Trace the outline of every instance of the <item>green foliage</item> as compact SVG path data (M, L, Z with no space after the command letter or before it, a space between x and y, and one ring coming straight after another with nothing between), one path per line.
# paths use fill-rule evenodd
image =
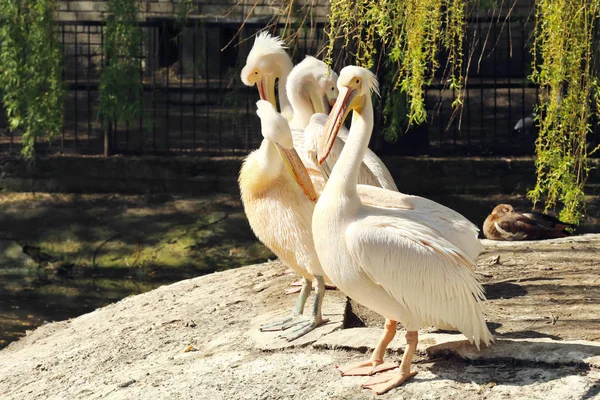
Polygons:
M2 18L0 29L0 90L9 121L9 129L22 131L23 154L28 160L34 156L35 140L46 137L50 139L60 131L63 125L63 109L65 90L61 79L62 63L62 52L54 30L53 14L57 7L56 0L1 0L0 5L0 14Z
M586 137L590 129L590 117L592 113L592 98L598 94L598 79L593 68L592 43L600 9L600 0L537 0L536 5L536 26L532 80L540 85L543 94L537 110L539 129L539 134L536 144L536 158L537 180L536 186L527 194L535 203L545 198L545 209L562 205L560 218L573 223L579 222L584 212L584 192L583 188L589 169L587 159L588 153Z
M453 107L462 106L463 70L463 42L465 34L465 14L466 0L392 0L378 1L332 0L329 17L329 26L327 32L329 39L326 60L333 65L332 55L334 48L339 43L343 49L354 49L353 55L357 64L367 68L372 68L378 52L378 48L385 48L388 59L399 66L395 84L407 97L407 115L410 124L421 124L427 119L424 94L424 86L430 83L434 73L440 66L437 60L438 49L442 47L447 50L449 58L448 64L445 69L450 89L458 92ZM395 107L386 105L387 110Z
M195 7L194 0L180 0L180 1L176 10L177 21L182 22L184 22L187 18L190 13L194 11Z
M104 46L105 64L102 70L99 89L100 93L99 111L106 131L115 123L129 123L142 115L142 95L140 46L143 32L138 24L138 0L109 0L108 5L108 15L106 19Z
M407 99L406 93L397 90L395 82L397 81L398 72L398 63L392 61L387 58L382 62L385 71L380 80L380 87L381 99L378 101L383 101L383 120L382 133L385 140L391 143L395 143L398 139L400 134L406 131L408 124L408 118L406 114L407 108Z

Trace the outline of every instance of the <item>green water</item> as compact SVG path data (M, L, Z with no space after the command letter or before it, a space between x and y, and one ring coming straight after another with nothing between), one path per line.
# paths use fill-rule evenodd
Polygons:
M142 293L163 285L213 272L265 261L273 256L255 237L248 224L237 196L213 195L202 197L93 195L27 194L0 193L0 348L4 347L30 330L47 322L63 320L81 315L131 295Z

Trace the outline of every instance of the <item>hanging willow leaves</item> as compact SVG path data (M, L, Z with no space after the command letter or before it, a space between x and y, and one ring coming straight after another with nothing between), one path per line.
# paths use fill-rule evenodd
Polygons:
M9 129L22 131L22 154L30 160L34 155L35 150L34 146L37 139L46 138L50 139L61 131L63 124L63 110L65 91L61 77L62 67L62 52L56 36L53 14L57 8L57 2L53 0L33 0L29 1L9 0L1 0L0 5L0 13L2 20L0 24L0 89L2 100L8 116Z
M138 0L109 0L108 5L108 14L106 21L104 45L105 63L102 70L99 87L100 97L99 112L102 119L106 137L108 137L108 131L115 123L130 123L135 119L140 117L142 112L142 93L140 47L142 31L138 23ZM105 154L109 150L105 148Z
M535 203L544 199L546 209L562 206L560 218L573 223L579 222L584 212L584 186L589 170L586 137L591 128L590 119L592 112L592 99L598 88L597 77L593 68L592 45L600 7L600 0L537 0L536 5L536 25L532 79L540 85L542 95L537 111L537 121L539 125L539 134L536 144L536 159L537 181L535 188L527 194Z
M465 27L465 12L466 0L411 0L401 1L395 0L375 1L332 0L327 31L329 42L326 50L326 59L330 64L338 66L332 56L337 45L351 51L356 64L368 68L372 68L381 48L385 48L388 59L397 65L398 72L395 77L395 86L407 95L408 103L408 119L410 124L422 124L427 118L424 94L424 87L431 83L434 74L439 68L437 57L439 48L444 48L448 54L447 80L450 88L458 93L453 107L462 105L463 61L463 46Z

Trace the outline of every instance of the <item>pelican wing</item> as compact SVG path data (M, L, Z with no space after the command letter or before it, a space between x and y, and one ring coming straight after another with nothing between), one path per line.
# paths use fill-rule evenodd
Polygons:
M459 213L434 201L422 197L405 194L371 186L357 185L357 191L362 202L366 205L392 217L406 214L396 214L405 210L416 210L410 214L415 221L434 230L438 235L459 248L474 264L483 247L477 238L480 229Z
M357 187L357 192L362 203L373 207L394 210L401 210L414 209L414 205L410 200L412 196L397 192L383 189L379 187L358 184Z
M293 144L298 153L300 154L304 153L305 146L306 146L305 142L305 138L303 132L299 130L291 129Z
M398 189L393 178L391 174L381 159L371 150L367 149L364 157L363 162L372 174L377 177L379 184L378 186L382 187L382 188L394 191L398 191Z
M487 344L493 340L483 318L481 303L484 299L483 289L475 277L469 258L460 250L430 228L410 219L411 210L403 211L408 218L393 218L385 216L368 216L350 225L346 231L345 238L348 250L353 258L369 277L412 314L417 322L437 325L450 325L457 328L479 347L480 342Z
M398 189L391 174L383 162L371 149L367 148L363 160L359 174L359 183L379 187L397 192ZM348 130L343 126L335 141L331 152L327 160L332 160L337 161L348 136ZM340 151L335 151L337 146ZM330 164L333 166L335 162Z

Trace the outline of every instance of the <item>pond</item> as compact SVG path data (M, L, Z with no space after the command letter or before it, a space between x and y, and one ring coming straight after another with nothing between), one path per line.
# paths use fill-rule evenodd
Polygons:
M274 257L254 236L245 218L238 196L216 195L191 198L172 196L71 195L55 194L0 194L0 349L24 335L26 331L48 322L68 319L87 313L128 296L149 291L159 286L217 271L265 261Z
M145 281L133 276L113 277L107 276L77 277L56 275L53 271L47 271L41 268L33 269L29 267L13 267L4 265L0 267L0 349L20 337L27 331L48 322L62 320L78 316L119 300L129 295L141 293L157 287L162 283L151 281Z
M23 335L28 331L47 322L72 318L132 295L142 293L162 285L213 272L266 261L275 257L254 236L245 217L238 194L210 194L203 196L187 197L168 195L127 196L112 194L87 195L28 193L0 193L0 349ZM430 198L456 210L480 226L489 211L497 204L506 202L525 210L528 202L523 196L497 196L447 196Z

